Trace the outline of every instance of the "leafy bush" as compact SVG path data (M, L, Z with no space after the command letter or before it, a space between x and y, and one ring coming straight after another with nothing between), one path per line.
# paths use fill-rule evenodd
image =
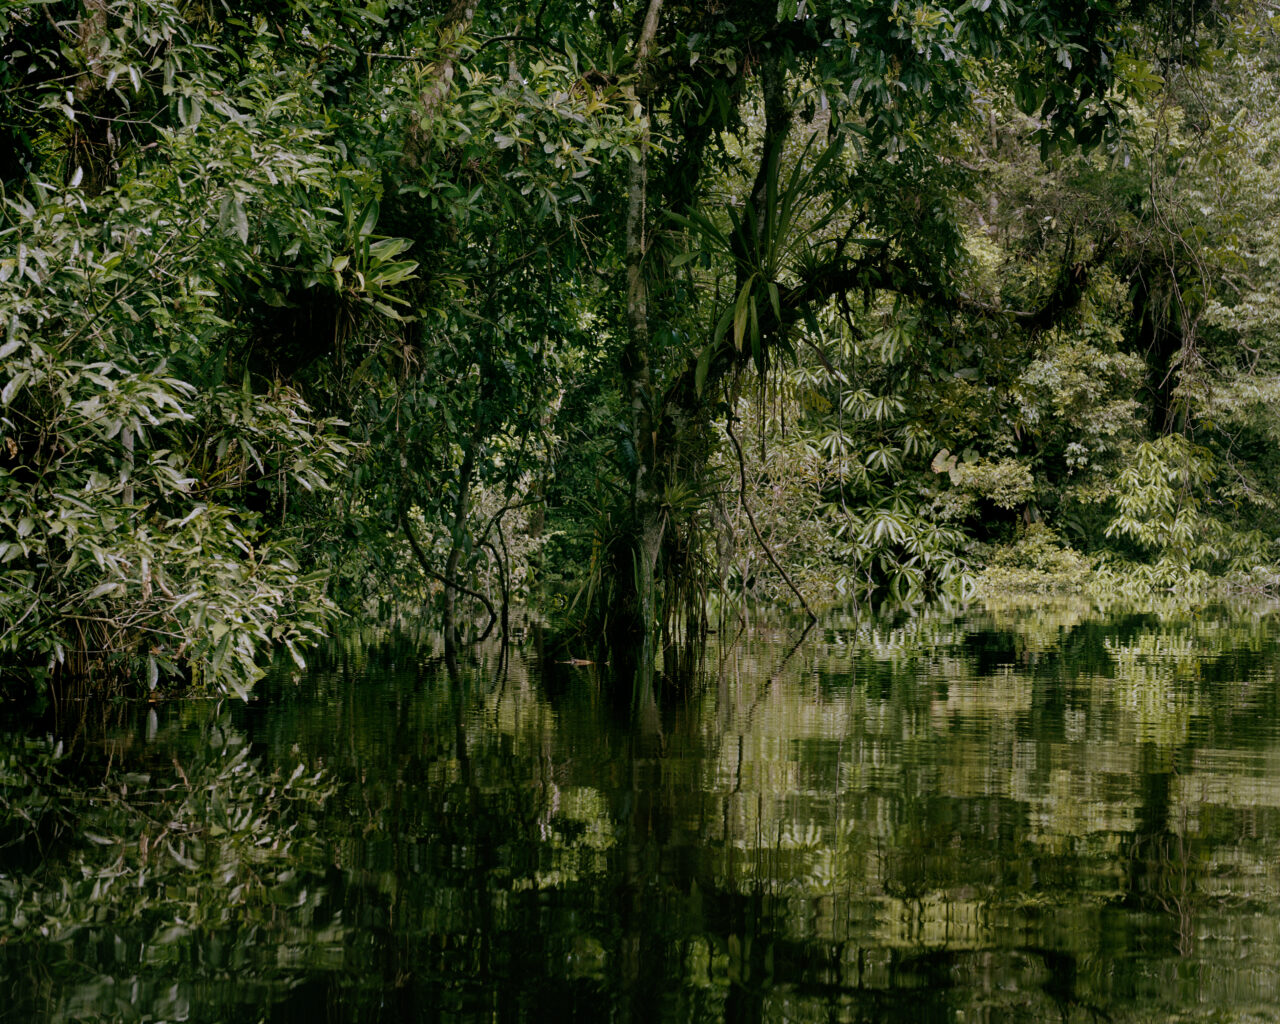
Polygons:
M1014 543L997 547L992 551L986 567L979 577L980 589L987 591L1012 590L1072 590L1081 588L1089 581L1093 562L1066 545L1056 532L1043 523L1032 523Z

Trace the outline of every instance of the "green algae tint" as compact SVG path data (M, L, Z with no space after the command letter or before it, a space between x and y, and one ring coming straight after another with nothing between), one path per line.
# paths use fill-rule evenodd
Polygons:
M831 618L795 646L799 631L760 629L709 646L692 674L637 692L603 666L558 664L540 657L536 634L508 654L487 647L450 679L431 647L390 631L345 637L303 677L274 679L252 703L179 703L67 712L27 730L8 726L0 770L0 1019L64 1021L768 1021L772 1022L1263 1021L1280 1014L1280 656L1272 608L1105 607L1068 601L1029 606L991 602L962 611Z

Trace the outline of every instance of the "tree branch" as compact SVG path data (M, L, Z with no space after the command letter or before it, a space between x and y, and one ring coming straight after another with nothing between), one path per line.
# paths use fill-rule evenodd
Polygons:
M809 618L811 625L818 620L802 594L786 571L777 560L757 525L747 500L747 491L744 456L739 443L733 431L732 425L734 414L730 408L725 420L726 432L736 452L740 478L740 498L742 506L757 540L770 563L786 583L788 587L798 600Z
M485 608L489 615L489 622L477 642L484 640L489 634L497 618L497 615L490 601L482 594L446 577L431 566L419 544L405 510L401 509L399 515L402 528L420 566L426 575L463 594L479 601Z

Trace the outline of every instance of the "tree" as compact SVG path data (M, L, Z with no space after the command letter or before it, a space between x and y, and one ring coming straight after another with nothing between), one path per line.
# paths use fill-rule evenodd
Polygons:
M712 417L724 411L732 423L741 373L750 367L763 376L794 355L798 344L821 344L820 314L831 309L857 338L876 316L911 354L910 366L928 365L959 320L1042 332L1075 307L1105 246L1083 254L1069 248L1059 271L1024 305L1010 308L998 295L975 295L959 205L978 188L974 155L982 105L1008 96L1033 119L1032 138L1044 155L1072 147L1122 146L1126 114L1121 95L1147 66L1131 56L1141 42L1133 21L1144 9L1092 5L1068 18L1041 4L964 4L952 11L925 5L839 4L813 11L796 5L745 4L726 11L667 5L651 40L649 7L635 48L642 91L636 94L663 146L643 153L646 170L632 175L631 210L644 194L645 226L626 231L632 279L621 379L631 407L631 542L611 569L624 579L630 566L637 596L624 633L651 635L663 600L649 595L651 580L687 576L692 515L682 515L676 493L704 493L714 486L704 475Z
M1072 439L1042 430L1034 450L974 452L940 441L975 421L971 370L985 383L1017 381L1026 410L1046 406L1025 359L1109 271L1122 242L1080 230L1036 251L1032 273L997 281L974 255L971 214L985 194L986 138L1002 116L1043 156L1096 149L1120 160L1139 127L1127 100L1151 94L1153 75L1197 57L1170 44L1217 11L1174 5L1167 38L1144 5L1095 4L1069 12L1033 0L940 7L881 2L695 4L657 0L614 6L550 0L529 11L382 0L176 6L166 0L119 4L12 4L1 17L5 216L0 265L6 325L0 491L2 651L29 675L73 679L92 671L184 676L243 690L276 640L295 652L344 605L412 584L438 601L451 652L465 637L464 599L499 614L481 574L511 576L504 520L546 499L552 535L581 517L569 508L572 474L600 476L597 454L612 458L593 528L595 623L623 650L704 621L711 535L740 507L758 544L740 445L742 399L779 381L787 364L830 375L799 390L837 412L828 456L820 514L863 579L917 590L956 575L954 530L908 493L946 445L975 502L1000 494L1002 514L1031 516L1023 474L1067 459ZM1167 274L1186 309L1189 291L1178 268ZM937 408L951 420L932 432L924 421ZM1066 347L1037 363L1067 366ZM577 413L601 428L583 438ZM854 452L865 473L843 473Z

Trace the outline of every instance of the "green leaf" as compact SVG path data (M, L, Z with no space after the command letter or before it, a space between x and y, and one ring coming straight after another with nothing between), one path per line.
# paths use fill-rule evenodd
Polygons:
M390 260L404 252L413 245L412 240L396 237L382 239L369 245L369 257L376 262L380 262Z
M7 407L12 401L18 390L25 382L29 375L27 371L22 371L17 374L8 382L0 393L0 406Z
M736 299L733 316L734 334L734 344L737 349L741 351L746 335L746 331L752 294L752 288L756 275L752 274L743 285Z
M713 336L713 343L719 343L724 337L727 332L730 325L733 321L734 308L729 305L725 310L717 324Z
M220 673L228 653L234 633L222 624L215 624L215 630L219 625L224 630L218 640L210 657L209 662L211 670L215 673Z
M177 101L177 110L180 122L185 128L196 128L200 122L202 114L202 105L197 98L189 96L180 96Z
M379 218L380 208L377 199L370 199L361 215L358 233L360 237L366 237L371 234Z
M247 214L239 197L233 194L229 194L224 197L220 206L219 217L219 226L226 236L238 238L242 244L247 244L249 228Z
M300 669L306 670L306 661L298 649L296 644L290 639L286 638L285 643L289 653L296 666Z
M405 262L391 263L382 268L375 274L371 276L371 280L384 288L394 286L415 275L419 264L415 262Z
M695 389L698 395L702 394L709 368L717 343L713 342L703 347L699 355L695 369Z

